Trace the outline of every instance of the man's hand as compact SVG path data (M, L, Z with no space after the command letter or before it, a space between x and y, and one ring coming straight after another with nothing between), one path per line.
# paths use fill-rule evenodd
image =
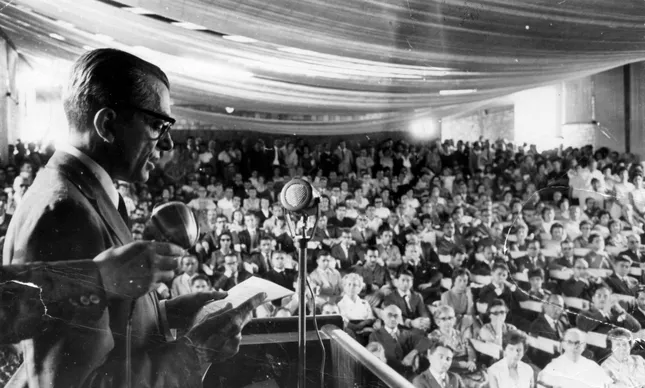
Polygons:
M238 352L241 339L241 332L244 326L251 320L253 311L265 301L267 293L259 293L234 309L229 304L223 309L207 316L201 323L194 327L186 334L186 338L191 341L202 366L209 363L218 362L230 358Z
M194 320L195 314L205 305L213 301L226 298L228 294L225 292L211 291L213 292L203 292L181 295L171 299L166 302L166 313L169 325L171 329L188 330Z
M165 242L143 241L136 241L123 246L107 249L93 259L100 273L104 287L108 296L112 298L135 299L156 288L156 283L171 281L174 276L174 271L178 266L178 258L185 254L185 250L177 245Z
M410 326L413 328L418 329L424 331L428 330L430 326L430 322L428 318L418 317L410 322Z

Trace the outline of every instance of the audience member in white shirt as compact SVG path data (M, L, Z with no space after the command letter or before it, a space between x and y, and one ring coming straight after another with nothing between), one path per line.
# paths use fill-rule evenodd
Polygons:
M597 363L582 356L586 346L586 335L578 329L569 329L565 333L562 343L563 354L552 361L541 371L538 377L538 382L545 385L555 388L609 388L613 382L609 376Z
M182 259L182 269L183 273L173 279L171 291L171 296L174 297L178 296L192 293L192 286L191 281L192 277L196 274L198 267L198 259L194 256L184 256Z

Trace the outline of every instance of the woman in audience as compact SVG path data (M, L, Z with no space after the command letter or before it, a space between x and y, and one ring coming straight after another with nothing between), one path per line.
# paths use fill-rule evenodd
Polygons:
M517 330L517 328L513 325L505 322L507 315L509 312L508 308L503 300L499 299L494 299L488 306L487 314L490 320L490 322L484 325L479 332L479 339L486 342L492 342L502 347L504 335L510 331Z
M517 331L510 331L504 336L503 343L503 358L492 365L488 368L489 388L535 388L535 381L534 371L531 366L521 361L527 349L527 338L524 333Z
M609 223L611 220L611 216L609 212L604 210L598 211L597 217L598 221L594 226L592 230L593 233L597 233L601 235L604 240L610 235L609 227Z
M609 231L609 235L605 241L605 245L608 246L623 248L626 248L627 244L626 237L621 233L622 229L622 224L620 220L611 220L608 225Z
M616 327L608 332L607 337L611 345L611 354L601 365L603 369L607 372L614 382L613 388L628 388L643 387L645 380L645 360L640 356L630 354L633 346L633 340L632 333L625 329Z
M573 240L574 248L581 248L588 249L590 244L589 239L592 229L592 225L589 221L585 220L580 222L580 229L581 235L577 237Z
M470 338L470 330L459 331L456 327L456 315L454 309L447 305L441 305L433 312L433 317L438 327L428 335L429 341L421 341L416 350L421 354L425 354L430 345L433 341L441 341L451 346L454 351L452 363L450 371L461 376L467 388L476 388L485 386L486 382L486 374L478 368L476 361L476 353L469 340Z
M225 232L221 233L218 239L218 243L219 247L211 254L211 258L208 264L213 271L219 271L220 267L223 265L225 257L233 252L232 234L226 230Z
M233 212L231 216L231 222L228 226L229 231L233 233L238 233L243 230L245 229L244 220L244 213L243 211L238 209Z
M621 167L618 172L619 181L614 185L614 197L617 203L621 206L623 206L630 203L630 194L635 188L633 184L629 182L629 172L626 167Z
M470 279L470 273L467 269L459 268L452 273L452 288L441 295L441 303L453 308L456 315L456 327L468 327L472 322L472 316L474 313L474 305L472 293L469 287ZM466 320L462 319L467 316Z
M368 334L372 331L371 328L375 321L375 317L369 303L359 297L359 293L361 292L365 285L362 277L355 273L351 273L342 277L343 298L337 303L346 325L346 331L351 335L359 340L360 343L364 343Z

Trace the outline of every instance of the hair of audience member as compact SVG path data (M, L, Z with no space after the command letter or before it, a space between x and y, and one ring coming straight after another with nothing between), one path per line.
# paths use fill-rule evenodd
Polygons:
M616 327L612 329L607 333L607 339L608 341L619 340L626 340L630 342L630 344L633 340L633 337L632 333L628 330L618 327Z
M218 238L218 242L221 241L222 237L229 237L229 238L231 242L231 246L232 246L233 238L232 233L228 231L225 231L221 233Z
M600 234L596 233L592 233L589 237L588 239L589 243L594 243L594 241L598 239L602 240L602 236Z
M579 228L582 229L582 227L586 226L588 226L586 225L591 226L591 222L587 221L589 220L584 220L579 223Z
M498 307L503 306L506 310L508 313L508 307L504 301L504 300L495 298L497 299L493 299L488 305L487 311L487 315L490 315L490 311L495 307Z
M545 278L545 274L543 269L541 268L534 268L528 272L528 278L539 277L539 278L543 279Z
M356 273L350 273L342 277L341 281L343 292L344 294L344 290L348 287L349 282L354 281L359 281L361 285L361 290L365 285L365 284L362 276Z
M68 124L76 131L84 131L93 127L94 114L104 107L116 107L132 105L141 106L152 106L159 103L157 94L148 77L153 77L162 82L166 87L170 88L167 76L160 68L144 60L126 52L110 48L104 48L87 52L77 59L72 66L69 80L63 92L63 105Z
M432 341L430 346L428 350L428 354L432 355L440 347L448 349L452 352L454 353L455 351L454 347L445 341L441 340L442 339L438 339L433 341Z
M414 278L414 276L411 270L404 266L402 266L399 271L396 272L396 277L394 278L398 279L402 276L408 276L412 278Z
M435 321L443 314L455 314L454 308L446 304L442 304L438 306L437 306L433 313L433 317Z
M455 256L460 254L462 255L466 253L464 249L462 247L458 246L454 246L451 250L449 254L454 257Z
M466 281L469 283L471 279L471 273L468 269L464 268L459 268L455 270L454 270L452 274L452 283L454 284L456 279L461 276L466 276L468 280Z
M557 222L553 223L550 229L550 233L553 234L554 229L559 228L564 229L563 225L560 223Z
M329 307L338 309L339 310L340 310L337 304L331 302L327 302L323 304L320 307L319 311L322 313L323 310L324 312L325 307Z
M509 271L509 267L504 263L500 262L495 262L492 267L492 272L497 271L495 270L501 269L507 272L511 272Z
M599 283L592 287L592 291L591 293L592 297L596 295L595 294L600 290L605 289L607 289L611 295L613 292L612 288L606 283L603 281Z
M528 344L527 343L528 338L526 334L518 330L511 330L506 333L503 337L502 344L502 348L505 349L509 345L515 345L522 344L525 352L526 352Z
M211 286L211 282L209 278L206 275L202 274L198 274L194 276L193 276L190 281L191 282L191 286L195 284L197 281L201 280L205 281L208 285L209 287Z

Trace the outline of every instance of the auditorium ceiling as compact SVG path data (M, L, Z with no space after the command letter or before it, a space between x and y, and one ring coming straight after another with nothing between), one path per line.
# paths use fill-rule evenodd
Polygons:
M440 118L485 106L498 98L518 91L592 74L645 58L645 4L644 0L485 0L481 1L433 0L123 0L0 0L0 28L26 60L35 67L66 64L88 49L109 46L127 50L157 64L169 74L172 84L173 112L184 119L220 124L232 128L299 133L305 131L332 134L400 129L411 122L428 117Z

